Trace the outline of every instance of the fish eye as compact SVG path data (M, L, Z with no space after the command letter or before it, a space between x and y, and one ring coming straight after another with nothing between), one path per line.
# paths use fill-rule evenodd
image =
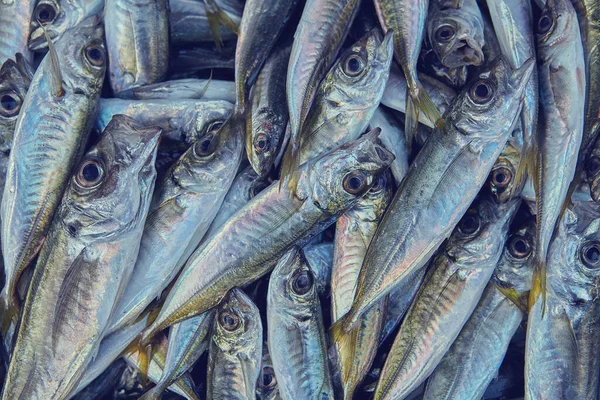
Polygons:
M195 142L193 149L194 155L200 158L208 157L214 153L216 149L216 143L219 141L215 140L215 135L209 135Z
M219 130L223 125L223 121L219 120L219 121L212 122L209 126L208 130L206 131L209 133L213 133Z
M538 33L540 34L544 34L548 32L552 26L553 22L551 14L548 12L542 15L538 21L537 28Z
M435 37L437 41L442 42L450 40L455 36L455 28L449 25L444 25L437 29L435 33Z
M580 257L585 266L589 268L594 269L600 267L600 243L592 241L587 243L582 247Z
M313 279L312 274L308 271L303 270L301 271L297 271L292 278L292 289L296 294L301 295L307 294L311 289L313 285Z
M508 186L511 181L513 177L512 172L508 168L504 167L500 167L492 171L492 182L496 187L500 188L504 188Z
M0 94L0 114L5 117L11 117L17 115L19 112L22 104L22 100L16 93L12 92L5 92Z
M494 86L490 81L486 80L480 80L471 86L470 92L470 96L472 100L476 103L480 104L484 104L490 101L494 93Z
M258 134L254 140L254 147L258 154L262 153L266 151L270 148L270 139L267 135L263 134Z
M275 376L273 368L269 367L264 367L262 371L262 386L266 388L272 388L277 385L277 380Z
M52 4L42 3L37 6L34 14L36 19L40 24L45 25L53 22L57 15L57 11Z
M387 181L384 175L380 175L377 180L376 182L370 190L370 192L375 193L377 193L381 191L385 188Z
M346 175L343 180L343 187L346 192L353 195L359 195L364 193L368 187L366 175L360 171L354 171L347 174Z
M86 58L92 66L99 67L103 66L105 62L105 55L104 50L101 46L97 45L93 45L86 48L85 53Z
M222 311L219 316L219 323L225 330L230 332L234 331L238 329L240 325L240 319L235 313L227 311Z
M527 257L531 254L532 249L529 241L526 237L520 236L515 236L510 239L508 249L512 256L518 259L523 259Z
M600 157L596 156L592 156L589 160L587 164L587 171L588 173L593 175L599 172L600 170Z
M343 66L343 71L347 76L351 77L355 77L359 75L363 72L366 63L364 59L360 54L354 53L350 53L344 61Z
M84 162L81 166L76 176L76 183L80 186L84 188L92 188L98 185L103 180L104 176L104 170L100 162L97 160L92 159Z
M476 212L472 212L466 214L459 223L458 228L459 232L464 235L469 236L473 235L479 231L480 227L480 220L479 216Z

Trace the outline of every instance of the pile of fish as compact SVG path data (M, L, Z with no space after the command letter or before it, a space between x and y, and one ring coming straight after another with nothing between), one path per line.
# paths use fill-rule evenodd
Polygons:
M598 399L600 365L600 0L79 0L1 0L0 5L0 141L2 290L0 294L0 374L3 399L287 399Z

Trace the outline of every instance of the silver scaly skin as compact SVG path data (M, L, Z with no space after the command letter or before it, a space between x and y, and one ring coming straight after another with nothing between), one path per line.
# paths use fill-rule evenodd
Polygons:
M101 15L104 8L104 0L37 0L32 14L28 46L31 51L38 51L48 47L48 43L44 33L44 28L48 35L53 42L58 41L66 31L76 26L86 19Z
M520 203L520 199L515 199L508 203L496 204L489 198L481 198L465 215L450 238L447 247L433 260L429 271L401 326L381 372L374 399L403 399L421 384L433 371L456 338L476 306L501 256L509 224Z
M156 175L155 162L160 129L143 127L128 117L117 115L108 126L102 140L87 153L75 171L55 216L34 272L25 304L13 354L1 399L30 398L65 399L75 386L96 353L115 306L129 279L137 256L145 219L149 208Z
M27 44L29 33L29 27L35 4L35 0L0 0L0 65L4 64L7 60L13 58L16 53L21 53L26 61L32 62L33 58L33 53L29 51Z
M119 92L139 86L159 82L165 79L169 63L169 49L168 0L106 0L104 14L107 48L109 52L109 79L113 93L118 97Z
M330 288L332 272L334 247L333 243L328 242L317 244L308 244L303 249L307 262L315 277L317 286L317 290L320 296L327 297L330 292Z
M542 302L538 301L530 308L527 331L525 370L525 399L596 399L598 396L600 348L600 335L598 319L600 298L600 222L597 209L588 210L585 203L575 203L574 207L566 210L559 224L557 233L549 248L547 271L547 291L545 313L542 309Z
M234 82L224 80L187 78L189 79L183 79L173 80L137 87L120 93L120 97L124 99L143 100L184 100L188 99L219 100L230 102L232 105L235 101L235 86Z
M262 333L263 329L258 308L240 289L234 288L226 295L216 311L209 347L209 355L207 377L207 400L243 400L255 398L256 385L261 369L261 365L263 338Z
M336 224L334 259L331 282L331 299L332 321L337 321L351 308L361 267L369 245L381 218L392 197L391 175L387 172L379 178L379 182L352 208L339 218ZM337 364L340 374L342 386L344 390L344 399L352 399L356 387L368 372L375 357L385 316L386 301L384 300L364 314L354 333L356 336L355 345L350 353L338 353Z
M443 65L449 68L457 68L470 65L478 66L482 64L484 60L483 48L485 44L483 17L476 0L430 0L427 22L427 29L428 39Z
M327 345L316 282L312 272L301 249L294 247L281 258L270 277L267 298L267 311L268 341L274 371L276 375L281 399L286 400L303 399L334 400L334 395L329 368Z
M252 282L271 270L280 256L295 244L303 245L334 222L340 214L350 207L376 183L380 174L387 169L393 160L393 155L376 143L378 134L374 131L354 142L348 143L305 165L301 170L297 196L293 196L288 190L279 190L279 182L275 182L240 210L191 256L179 277L175 282L156 320L144 333L144 342L163 329L174 323L197 315L217 305L229 289Z
M206 7L203 1L193 0L169 0L170 11L169 16L170 38L172 43L179 45L192 45L201 42L210 42L214 40L208 18ZM244 6L243 2L239 0L217 0L216 3L228 16L236 25L240 24ZM220 31L220 38L224 41L233 40L237 39L235 33L221 26Z
M59 68L62 73L62 96L55 96L52 83L54 71L50 56L45 57L35 74L20 110L15 129L1 208L2 230L2 251L4 258L6 281L2 294L5 309L9 310L8 314L13 314L17 306L13 299L18 278L39 251L54 214L71 175L71 170L81 156L91 128L105 74L106 56L103 39L103 29L97 19L90 19L73 28L56 45L56 50L61 55Z
M448 351L429 379L423 400L481 399L489 384L497 375L501 364L506 354L509 342L525 316L527 307L527 296L530 289L533 272L535 229L534 219L532 217L528 223L512 232L507 241L503 253L492 278L473 313Z
M489 70L481 73L454 101L445 114L444 128L434 130L413 162L408 173L387 210L369 248L362 268L353 306L349 312L332 326L333 342L348 341L347 333L356 323L362 314L394 289L406 285L416 272L423 268L442 242L448 237L483 185L495 161L502 150L517 119L526 86L534 66L533 59L517 70L512 69L501 56L491 65Z

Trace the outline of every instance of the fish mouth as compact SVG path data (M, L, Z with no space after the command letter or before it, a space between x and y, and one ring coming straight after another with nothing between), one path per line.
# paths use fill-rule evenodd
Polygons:
M482 64L484 57L482 49L477 45L468 40L460 40L455 43L450 51L443 57L442 62L447 68L457 68L470 65L478 66Z
M34 51L38 51L44 49L48 47L48 43L44 34L44 29L40 26L31 32L28 43L29 50ZM58 38L58 33L51 28L47 26L46 31L51 40Z

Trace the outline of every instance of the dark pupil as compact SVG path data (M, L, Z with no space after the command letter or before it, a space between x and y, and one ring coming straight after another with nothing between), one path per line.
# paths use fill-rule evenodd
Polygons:
M597 173L600 169L600 159L599 159L596 157L595 157L591 159L589 164L588 171L593 174Z
M351 72L358 72L360 68L361 64L359 60L355 57L353 57L348 60L348 70Z
M98 166L94 164L88 164L83 167L82 175L85 180L89 182L93 182L97 180L99 178L100 174L100 170Z
M527 247L528 247L524 240L520 239L516 239L513 245L515 251L519 254L525 254L527 251Z
M475 93L477 97L482 98L487 98L489 94L489 87L485 84L478 84L475 89Z
M551 23L551 21L549 17L548 16L544 16L540 19L539 24L539 26L540 30L544 31L548 29L550 27Z
M268 386L272 383L273 379L272 375L270 373L266 372L263 375L263 384L264 386Z
M310 286L310 281L307 275L305 274L299 276L296 282L297 287L300 289L305 289Z
M358 177L354 176L349 179L348 185L351 190L357 190L361 187L362 183L362 179Z
M93 48L88 51L89 58L95 61L98 61L102 59L102 54L100 50L96 48Z
M40 22L45 22L49 21L52 17L51 12L48 8L44 7L43 9L42 7L38 13L38 20L42 21Z
M589 262L594 263L598 262L600 259L600 251L597 246L593 246L589 248L588 248L585 253L586 257L589 261Z
M0 103L3 108L8 111L11 111L17 108L17 104L16 100L13 97L8 95L4 95L0 100Z
M228 315L225 315L223 319L225 326L230 327L234 326L235 324L235 319Z
M205 139L207 140L203 140L200 145L200 149L203 154L205 154L209 151L212 141L212 139Z
M472 233L476 231L478 226L478 222L474 216L468 216L463 219L462 225L461 223L461 228L463 232L468 234Z
M452 32L448 29L447 28L440 31L440 37L443 39L447 39L451 37L452 36Z
M502 172L500 172L496 174L496 182L499 183L503 183L506 177L505 176Z

